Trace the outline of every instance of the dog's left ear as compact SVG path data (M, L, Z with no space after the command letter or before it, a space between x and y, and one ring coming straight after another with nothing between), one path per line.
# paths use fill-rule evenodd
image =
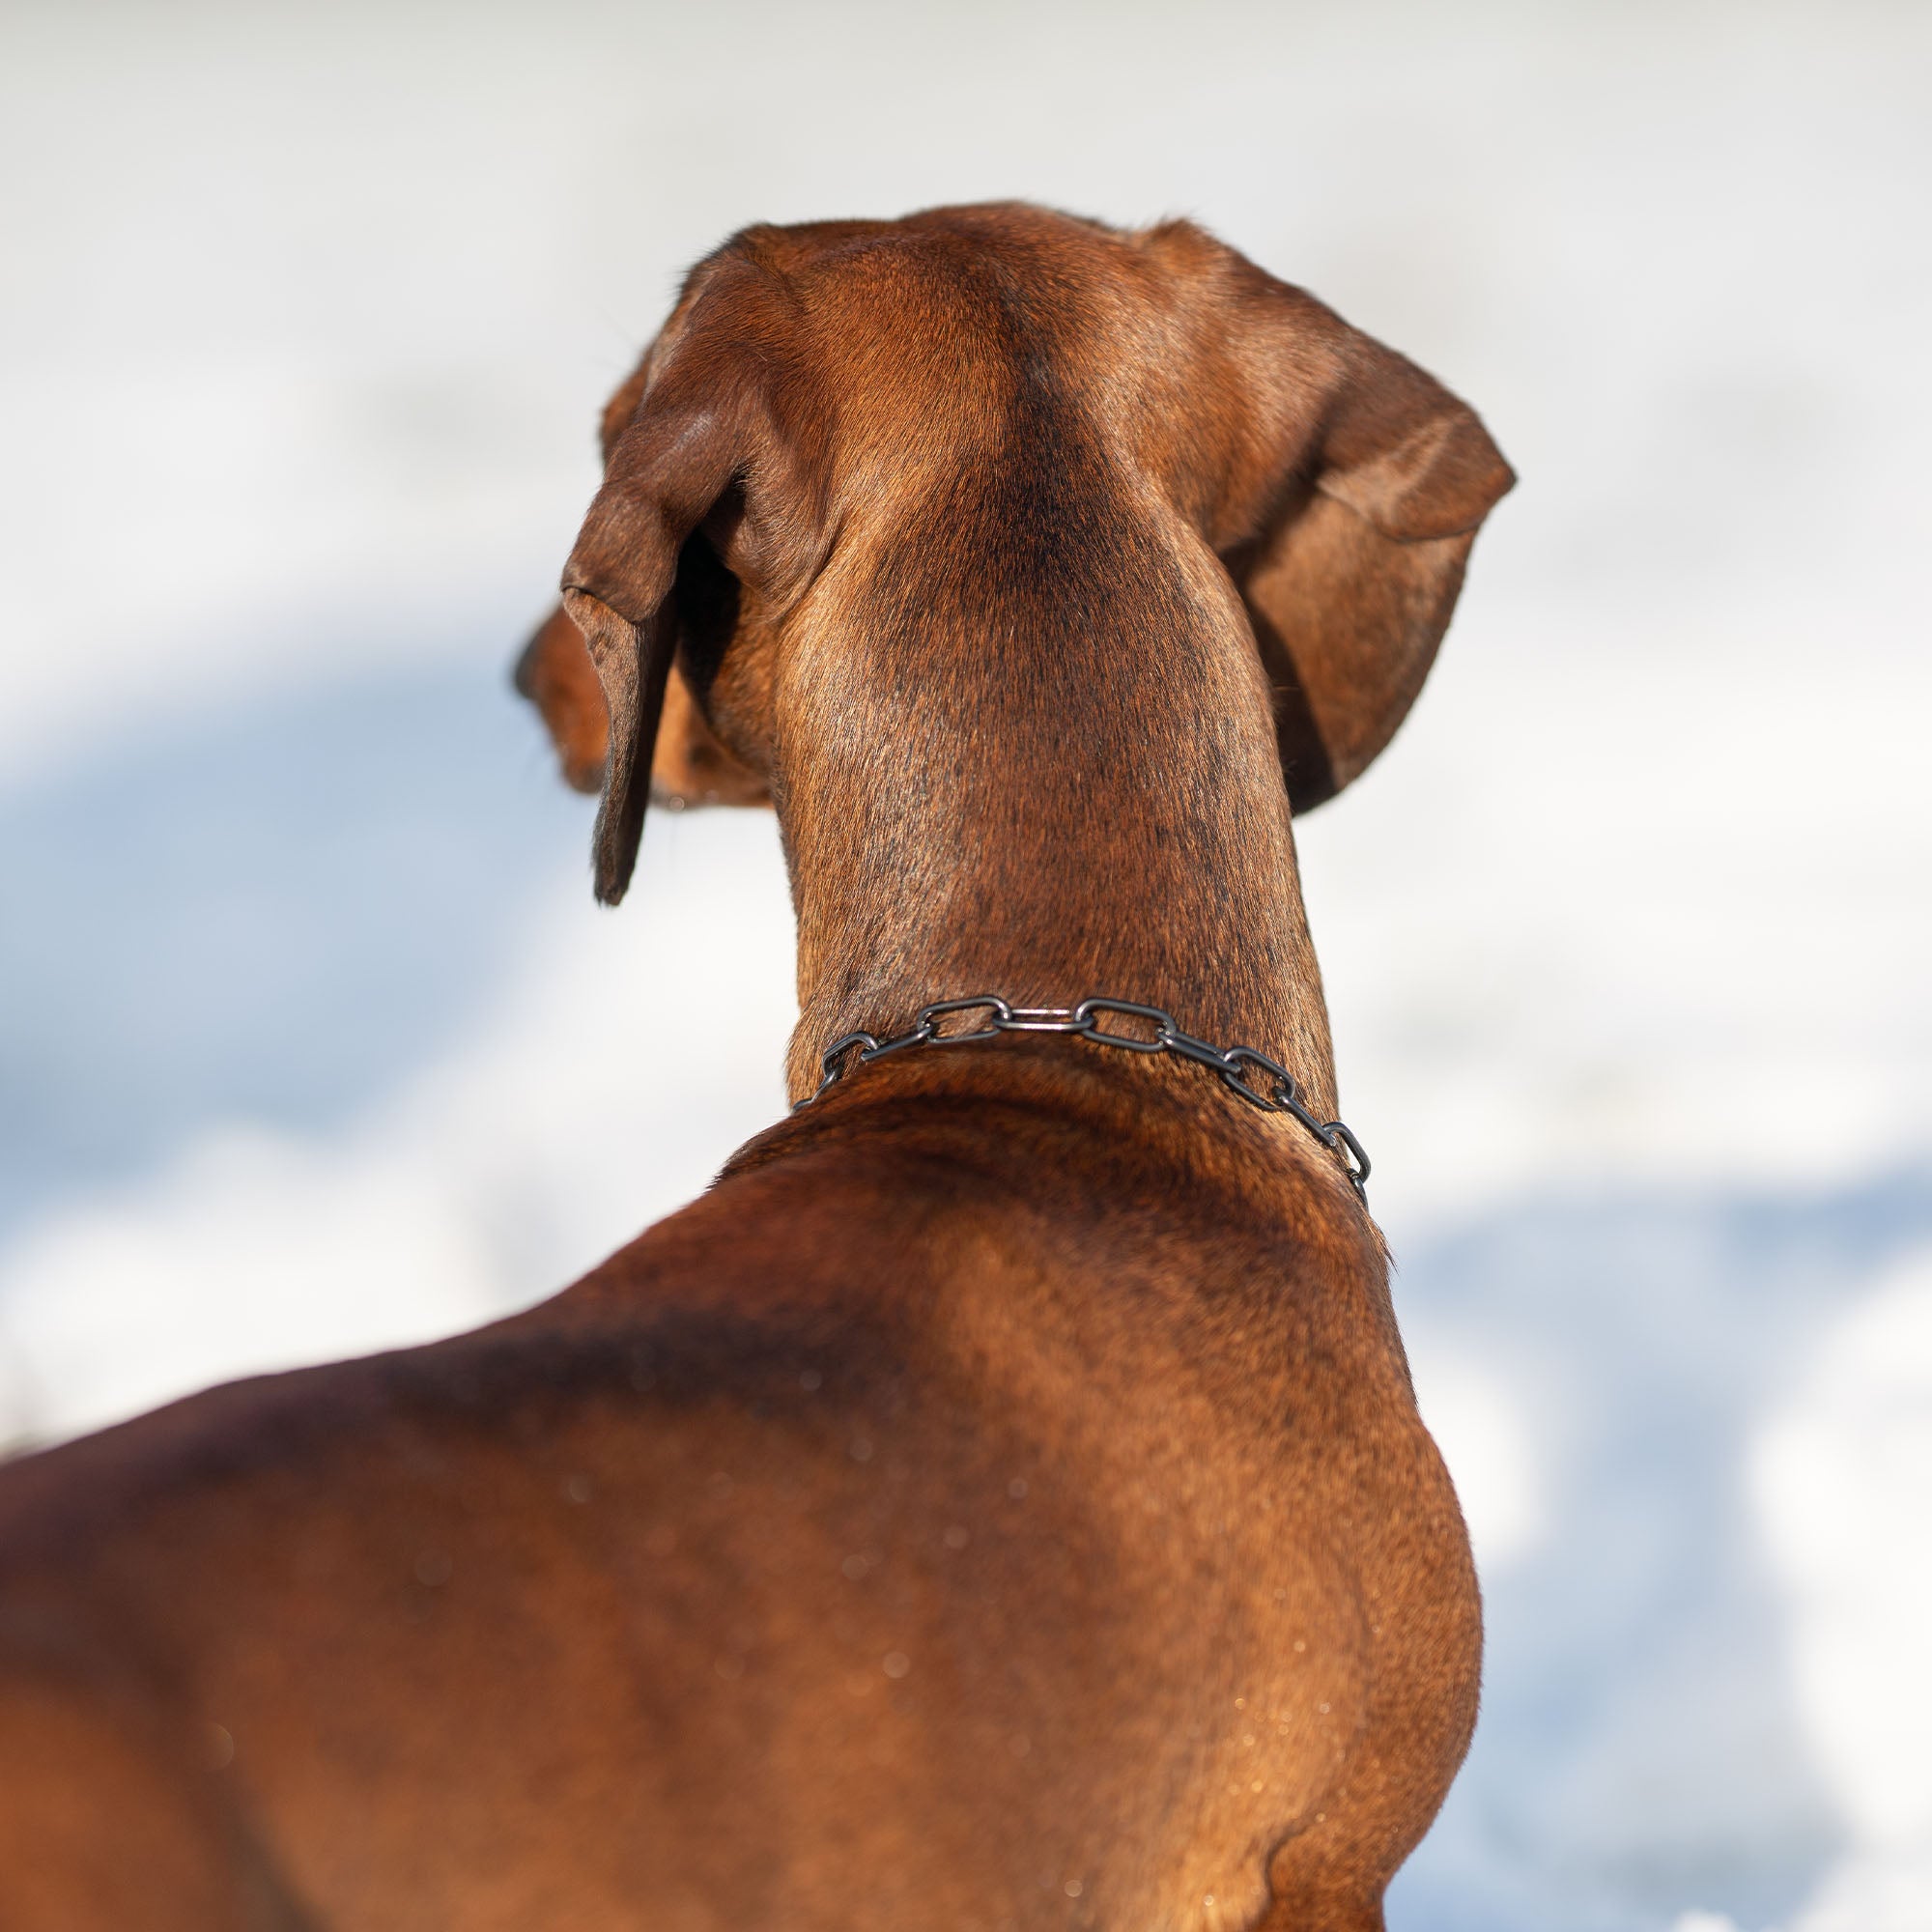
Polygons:
M1474 412L1420 368L1350 327L1314 298L1243 264L1251 281L1240 360L1264 456L1258 466L1238 464L1223 554L1248 610L1273 693L1278 738L1292 807L1300 812L1332 797L1385 747L1420 691L1456 604L1476 529L1516 478Z
M621 900L634 869L649 792L653 754L679 630L672 596L685 545L702 524L731 573L753 581L782 568L812 518L798 514L800 439L785 433L781 419L799 412L782 395L788 318L755 267L726 254L701 267L646 360L641 399L609 453L604 483L591 505L563 576L563 606L583 637L605 696L609 722L609 751L594 842L595 896L608 905Z

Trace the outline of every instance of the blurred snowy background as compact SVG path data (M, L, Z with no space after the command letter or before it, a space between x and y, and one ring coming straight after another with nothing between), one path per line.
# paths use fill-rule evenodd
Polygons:
M1371 1146L1422 1394L1466 1496L1491 1606L1488 1706L1468 1771L1391 1903L1397 1932L1921 1932L1932 1923L1932 690L1926 453L1932 438L1932 12L1921 6L641 6L22 7L0 10L0 1440L19 1445L99 1424L220 1377L441 1333L541 1296L703 1184L732 1145L779 1112L792 941L772 824L762 816L654 817L639 887L616 916L589 903L586 802L565 794L505 676L592 492L594 413L660 318L679 270L735 226L1018 193L1127 222L1190 212L1472 398L1524 478L1485 534L1435 679L1383 764L1302 831L1311 911L1332 995L1347 1113Z

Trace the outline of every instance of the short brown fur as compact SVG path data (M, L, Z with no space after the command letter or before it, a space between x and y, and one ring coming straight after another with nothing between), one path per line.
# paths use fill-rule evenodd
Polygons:
M876 1063L749 1145L706 1194L537 1310L436 1347L228 1387L16 1465L0 1475L0 1921L13 1928L1236 1927L1371 1932L1387 1880L1435 1814L1474 1722L1480 1638L1476 1588L1456 1498L1414 1407L1377 1233L1331 1158L1293 1122L1245 1109L1202 1068L1048 1038L1009 1038ZM1328 797L1377 754L1416 693L1454 603L1474 529L1512 479L1473 414L1420 372L1185 223L1129 235L1022 206L744 233L702 266L607 421L607 475L524 676L578 781L603 768L598 890L622 895L650 787L696 801L684 748L710 743L736 794L777 803L800 923L796 1097L836 1034L900 1027L924 1001L989 990L1045 1005L1099 991L1168 1006L1192 1031L1284 1058L1321 1109L1334 1102L1326 1020L1294 870L1290 809Z

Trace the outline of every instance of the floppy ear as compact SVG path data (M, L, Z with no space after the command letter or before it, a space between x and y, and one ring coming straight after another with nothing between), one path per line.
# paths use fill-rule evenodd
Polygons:
M1455 606L1477 527L1516 478L1473 412L1415 365L1349 326L1302 292L1275 283L1267 331L1287 379L1268 384L1281 405L1282 466L1256 533L1224 554L1248 611L1274 695L1278 739L1293 810L1303 812L1332 796L1361 772L1387 744L1419 692ZM1308 429L1310 400L1319 413L1312 440Z
M566 610L584 637L606 701L611 729L602 798L593 838L594 891L599 902L613 905L622 899L635 867L648 794L648 776L674 646L668 621L654 609L641 623L631 621L593 593L567 586L563 599Z
M729 341L694 341L698 315L675 318L652 352L642 398L609 456L604 483L590 506L563 577L563 606L583 637L604 696L609 722L609 750L593 846L596 897L609 905L621 900L634 869L649 790L655 744L678 634L672 596L681 551L687 539L756 457L763 427L755 382Z

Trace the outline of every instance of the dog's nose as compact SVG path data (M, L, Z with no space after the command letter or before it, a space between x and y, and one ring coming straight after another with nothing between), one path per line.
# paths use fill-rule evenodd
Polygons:
M516 692L526 699L534 699L534 670L543 633L539 631L528 639L515 660L512 670L512 684Z

